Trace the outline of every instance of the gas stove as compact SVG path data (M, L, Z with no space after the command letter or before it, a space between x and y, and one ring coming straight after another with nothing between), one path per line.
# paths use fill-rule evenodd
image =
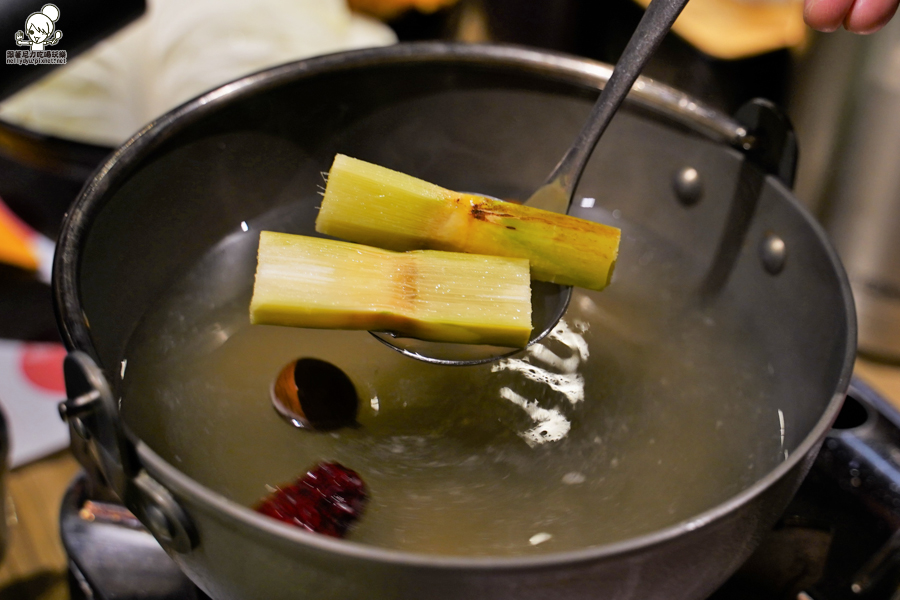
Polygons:
M853 383L844 406L811 471L777 525L765 536L755 554L708 600L900 600L900 444L900 414L890 404L857 378ZM209 597L193 585L134 516L119 504L89 498L87 476L83 474L71 484L61 510L61 535L70 561L69 579L72 600L203 600Z

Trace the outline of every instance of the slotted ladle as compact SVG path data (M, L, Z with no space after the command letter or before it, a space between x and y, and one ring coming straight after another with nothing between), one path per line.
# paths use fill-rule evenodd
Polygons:
M525 204L563 214L570 209L576 187L595 146L651 56L689 0L653 0L649 5L590 113L583 128L544 184L531 195ZM434 364L453 366L470 366L494 361L511 355L522 350L494 346L441 343L418 340L383 332L371 332L383 343L409 357ZM529 345L541 340L551 332L566 311L572 294L571 287L542 282L532 281L532 319L533 327Z

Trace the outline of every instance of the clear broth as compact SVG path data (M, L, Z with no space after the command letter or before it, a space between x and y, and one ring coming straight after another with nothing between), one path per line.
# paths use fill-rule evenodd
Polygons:
M359 472L371 491L369 505L348 539L387 548L444 555L507 556L571 550L618 541L675 524L711 508L748 487L785 458L783 429L772 393L773 373L762 348L752 346L752 320L725 301L704 309L694 304L684 282L693 265L674 249L625 222L620 263L612 286L600 293L576 291L566 318L569 339L550 339L541 346L570 363L562 366L533 355L521 354L549 378L568 370L569 396L523 374L521 362L469 367L439 367L404 358L364 332L312 330L249 325L248 314L259 229L276 229L284 214L273 214L226 238L173 286L137 327L123 362L122 412L130 428L167 460L198 482L237 502L251 506L273 486L293 480L319 461L337 461ZM269 389L281 366L299 357L317 357L341 367L353 381L360 395L359 427L328 433L297 429L280 417L270 404ZM570 428L564 438L553 441L566 422ZM550 441L528 443L527 432ZM583 400L577 401L579 376L583 379ZM579 336L590 355L579 354Z

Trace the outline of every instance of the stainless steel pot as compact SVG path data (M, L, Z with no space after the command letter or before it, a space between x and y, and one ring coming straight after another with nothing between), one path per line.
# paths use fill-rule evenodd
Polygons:
M852 299L844 273L820 228L795 201L784 181L793 174L792 137L769 106L755 103L732 120L669 88L641 79L588 166L578 194L638 224L693 259L678 281L701 303L732 303L752 320L754 342L764 348L775 377L775 394L790 428L783 432L786 458L752 485L715 507L664 529L615 543L561 553L516 558L448 557L387 550L293 531L218 494L166 460L119 418L120 372L126 345L140 318L179 273L235 229L235 215L255 215L292 202L308 203L293 229L312 234L316 199L299 199L295 191L314 187L338 149L451 183L465 169L471 188L508 196L527 195L561 155L611 70L606 65L516 47L421 44L337 54L285 65L223 86L157 120L119 149L95 175L69 213L60 238L54 273L55 299L62 336L72 352L65 365L69 399L63 406L78 443L89 445L106 480L156 536L185 572L213 598L512 598L703 599L739 566L784 508L808 470L847 390L854 356L856 333Z

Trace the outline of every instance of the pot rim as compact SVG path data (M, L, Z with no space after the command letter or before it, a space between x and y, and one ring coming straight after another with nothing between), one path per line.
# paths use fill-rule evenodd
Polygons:
M503 44L461 44L446 42L420 42L337 53L288 63L238 79L195 98L146 125L116 151L95 172L69 211L58 241L53 272L53 298L59 329L68 350L82 350L97 360L81 302L78 284L80 249L89 232L91 222L108 200L108 192L135 169L134 165L180 129L218 107L236 99L291 81L325 73L376 65L429 62L466 62L514 68L564 81L599 87L607 80L612 69L609 65L560 53ZM788 458L744 490L704 512L663 529L616 542L569 551L531 556L497 557L471 557L399 551L305 532L270 519L205 487L156 454L147 444L137 438L135 445L141 462L152 474L157 474L176 495L186 497L230 526L281 544L300 545L350 558L439 569L514 570L552 567L563 563L586 562L634 552L666 542L691 531L714 525L779 481L816 451L836 418L850 383L856 351L857 324L853 299L846 273L823 229L777 178L768 177L809 224L838 276L845 311L846 345L837 385L819 420ZM678 91L641 76L628 100L681 122L713 140L740 147L747 133L737 122Z

